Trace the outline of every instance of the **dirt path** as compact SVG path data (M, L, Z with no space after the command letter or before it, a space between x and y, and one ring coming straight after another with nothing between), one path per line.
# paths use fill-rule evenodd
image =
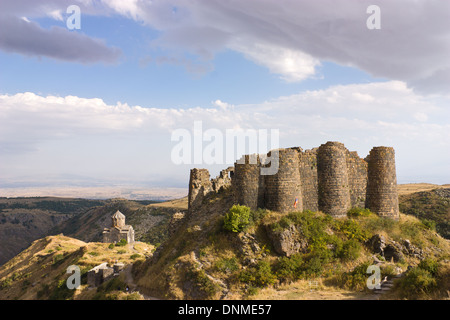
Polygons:
M159 300L158 298L149 296L142 293L138 291L138 287L134 280L132 273L132 265L128 265L124 270L125 277L125 281L129 287L131 293L132 292L138 292L143 296L145 300Z

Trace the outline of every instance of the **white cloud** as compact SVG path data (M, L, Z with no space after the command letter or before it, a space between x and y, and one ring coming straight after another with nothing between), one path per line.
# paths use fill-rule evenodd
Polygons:
M192 132L194 121L203 121L203 131L212 128L222 131L235 128L270 129L280 129L281 147L298 146L305 148L316 147L329 140L341 141L351 150L356 150L363 157L368 154L371 147L381 145L394 146L397 156L397 168L400 182L424 182L447 183L450 179L448 165L450 161L450 113L442 106L448 106L450 99L435 99L417 95L402 82L389 82L336 86L323 90L309 91L256 104L231 105L218 99L204 108L174 109L145 108L123 104L109 105L100 99L87 99L73 96L61 97L50 96L46 97L31 93L0 96L0 147L2 158L0 165L0 176L11 179L39 172L43 175L85 175L97 180L108 179L127 179L135 181L141 179L180 182L177 186L183 186L191 166L176 166L171 162L170 155L173 144L170 140L171 132L176 129L186 129ZM329 103L329 99L334 99L335 103Z
M228 48L240 52L256 63L261 64L288 81L298 81L314 75L314 67L318 65L317 61L330 61L347 66L352 66L366 71L374 76L403 81L420 92L432 92L447 93L450 82L450 1L378 1L377 5L381 8L381 30L367 30L366 21L369 16L366 12L367 7L373 4L372 0L352 1L323 0L315 2L308 0L285 1L261 0L257 1L181 0L156 0L149 2L131 0L122 1L104 2L109 8L161 31L162 35L153 44L163 48L185 50L211 60L215 53Z
M284 48L268 44L258 43L244 44L240 44L232 45L232 48L237 51L242 52L248 59L269 69L270 72L281 75L282 78L288 82L295 82L303 80L312 76L315 74L315 67L320 65L320 62L316 59L307 54L298 50L292 50L288 48Z

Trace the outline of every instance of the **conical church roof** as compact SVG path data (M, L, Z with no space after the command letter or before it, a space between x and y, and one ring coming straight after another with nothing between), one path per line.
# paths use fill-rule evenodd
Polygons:
M118 209L116 212L112 217L112 218L117 219L125 219L125 217Z

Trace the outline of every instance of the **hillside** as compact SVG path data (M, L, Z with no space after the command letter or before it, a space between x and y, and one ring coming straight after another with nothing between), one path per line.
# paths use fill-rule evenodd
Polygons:
M177 212L187 210L187 202L182 200L183 199L159 203L139 201L132 201L124 199L112 199L106 204L102 206L90 209L85 212L63 222L63 223L51 230L53 234L63 233L63 234L88 242L102 241L102 229L111 227L111 216L115 211L120 210L126 217L127 224L132 225L135 231L135 239L139 241L151 243L155 245L165 241L169 235L168 230L171 217Z
M30 245L33 241L49 235L63 234L87 242L101 241L101 232L104 227L110 227L111 222L110 215L117 210L121 210L127 217L127 221L135 227L136 239L142 241L157 244L162 242L168 237L168 226L170 219L174 213L187 209L187 203L185 199L164 202L148 201L133 201L122 199L98 200L46 197L35 197L33 198L0 198L0 240L3 245L0 254L0 266Z
M77 215L86 211L93 207L104 205L106 201L65 198L45 197L39 198L0 198L0 243L2 243L2 250L0 250L0 265L12 258L21 251L29 246L32 241L46 236L51 233L51 229Z
M383 219L365 210L355 210L347 219L334 219L319 212L295 212L285 215L265 210L250 212L248 224L238 233L224 229L224 218L233 203L230 189L205 199L201 208L183 219L173 237L156 250L153 257L133 266L140 292L165 299L360 299L375 299L373 293L366 288L366 269L370 264L380 265L383 278L401 274L410 269L389 294L383 295L383 299L422 298L446 299L450 284L450 248L449 241L444 239L417 218L401 213L399 221ZM424 283L417 283L416 273L423 273L421 277ZM426 268L430 265L436 266L431 271ZM316 285L311 291L311 283Z
M88 289L86 273L91 268L104 262L112 263L116 261L121 262L127 265L151 255L153 246L138 242L134 245L118 246L110 247L109 243L86 243L82 241L64 236L60 235L47 237L34 241L32 245L7 263L0 267L0 299L56 299L84 299L107 298L101 289ZM78 265L81 270L81 286L79 290L69 290L66 286L66 281L69 275L66 271L69 265ZM116 291L118 286L124 288L123 283L124 274L122 276L113 280L117 286L108 294L112 294ZM125 295L121 291L114 294Z
M66 220L60 227L84 241L60 235L37 240L27 249L0 268L0 299L140 299L152 297L163 299L403 299L446 299L450 290L450 243L436 232L429 221L401 213L399 221L380 218L367 210L357 209L349 211L348 218L334 219L320 212L293 212L285 214L260 209L253 211L241 207L228 214L233 204L233 196L230 188L206 197L198 210L187 213L187 198L153 204L117 199ZM162 243L153 253L154 247L140 242L137 247L118 248L95 242L114 210L121 210L136 230L137 239L150 239L152 244ZM86 271L102 262L111 262L118 259L129 265L127 271L96 289L86 289ZM382 276L394 281L393 288L381 296L366 288L367 267L373 263L381 268ZM82 289L74 292L65 288L66 267L74 263L82 267ZM400 196L402 208L424 192L431 198L445 195L448 189L414 192L414 187ZM139 292L131 296L123 292L126 284ZM435 203L420 201L432 214ZM241 217L236 220L225 217ZM138 252L139 258L131 257Z
M422 191L409 194L403 194L399 196L399 201L400 211L406 214L414 216L428 224L432 227L435 228L437 232L445 238L450 240L450 188L439 188L428 191Z

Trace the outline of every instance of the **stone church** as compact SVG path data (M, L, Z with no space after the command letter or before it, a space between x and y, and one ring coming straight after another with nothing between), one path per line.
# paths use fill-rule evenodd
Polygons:
M125 224L125 216L118 210L112 217L112 228L104 228L103 235L103 243L114 243L119 242L121 239L125 239L129 243L134 243L134 230L132 226Z

